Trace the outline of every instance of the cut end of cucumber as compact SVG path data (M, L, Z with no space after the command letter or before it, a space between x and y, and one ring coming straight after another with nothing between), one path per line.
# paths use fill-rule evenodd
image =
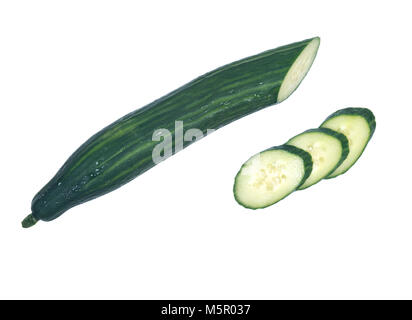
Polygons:
M247 208L254 209L263 208L271 205L282 199L295 190L302 182L305 177L307 169L305 165L305 161L298 155L281 149L269 149L254 156L247 161L236 176L234 190L235 198L239 204Z
M308 44L303 50L292 65L286 75L279 90L277 98L277 102L279 103L288 98L295 90L299 85L306 75L310 68L316 56L320 43L320 38L316 37L310 42Z

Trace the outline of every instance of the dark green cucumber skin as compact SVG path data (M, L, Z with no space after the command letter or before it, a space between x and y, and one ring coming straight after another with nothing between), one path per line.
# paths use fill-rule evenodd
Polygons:
M291 190L291 192L287 194L282 198L272 203L265 206L259 207L250 207L241 202L237 197L236 189L236 185L239 175L250 158L242 165L235 178L235 182L233 188L234 197L238 204L248 209L256 210L259 209L263 209L273 205L274 204L285 198L299 188L306 180L310 175L312 171L313 165L312 158L310 154L306 151L297 147L290 145L284 145L272 147L259 153L261 154L268 151L275 150L283 150L296 155L300 157L303 161L304 167L304 175L295 190Z
M152 158L152 150L160 142L151 140L155 130L164 128L174 134L175 121L179 120L184 122L184 131L195 127L206 134L207 129L217 129L233 121L276 103L279 89L288 70L302 51L314 38L273 49L232 63L205 74L159 99L121 118L100 131L89 139L74 152L57 173L35 196L32 202L32 215L38 220L49 221L55 219L70 208L105 194L118 188L154 166ZM183 147L187 146L192 142L184 142Z
M326 175L324 179L330 174L338 168L347 157L349 153L349 142L346 136L343 134L334 130L327 128L319 127L321 128L317 128L309 129L305 131L290 139L289 141L301 135L312 132L318 132L326 134L332 136L336 138L340 141L342 148L342 154L340 159L336 166ZM304 190L314 185L315 184L313 184L299 190Z
M368 140L365 145L363 149L359 155L355 160L350 167L349 167L344 171L338 175L334 176L328 176L324 179L332 179L337 177L347 172L357 161L361 156L374 133L376 128L376 121L375 117L373 113L370 109L366 108L355 108L351 107L347 108L341 109L333 113L324 120L320 127L329 120L336 117L343 115L349 115L360 116L364 118L367 122L369 126L370 131Z

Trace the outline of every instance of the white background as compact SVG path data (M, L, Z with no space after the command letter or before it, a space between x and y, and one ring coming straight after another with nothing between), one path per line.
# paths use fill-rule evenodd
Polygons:
M1 117L0 298L192 298L270 299L307 298L412 298L412 212L410 203L411 159L411 23L409 1L204 1L1 1L0 3L0 112ZM154 100L196 77L223 64L275 47L307 38L320 35L321 45L314 65L298 90L284 103L261 111L229 125L179 153L115 192L72 209L55 221L24 230L19 223L30 211L31 198L55 173L70 154L92 134L123 115ZM280 144L301 131L318 125L334 110L351 106L368 106L376 115L377 131L359 162L344 176L320 183L305 191L297 192L269 209L252 212L237 205L232 196L233 179L241 164L257 151Z

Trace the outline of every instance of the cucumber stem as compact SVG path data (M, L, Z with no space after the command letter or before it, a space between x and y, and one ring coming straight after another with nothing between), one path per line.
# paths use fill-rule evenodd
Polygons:
M27 228L31 227L37 223L38 222L38 218L37 220L32 214L29 214L22 222L22 226L23 228Z

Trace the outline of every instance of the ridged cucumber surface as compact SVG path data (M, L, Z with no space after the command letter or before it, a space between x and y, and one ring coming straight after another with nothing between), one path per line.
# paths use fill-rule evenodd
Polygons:
M291 145L284 145L282 146L274 147L259 153L252 157L243 164L236 176L233 190L236 201L241 205L250 209L258 209L267 207L274 204L287 196L301 186L310 175L312 168L312 161L311 156L308 152Z
M329 128L343 134L347 137L349 144L349 153L347 157L327 178L333 178L344 173L352 167L360 157L374 133L376 126L375 116L368 108L346 108L337 111L329 116L320 126L324 128Z
M304 189L309 187L326 177L338 167L346 158L348 156L349 150L348 140L345 135L336 131L326 128L317 128L308 130L294 137L287 142L287 144L295 146L304 150L311 154L313 163L312 171L309 177L298 189Z
M175 121L183 121L185 130L198 129L205 134L208 129L217 129L231 122L256 111L284 100L296 89L308 71L316 55L319 44L319 38L313 38L267 51L260 54L231 63L208 73L140 109L133 112L116 121L93 136L77 149L56 174L35 196L32 202L32 213L22 223L23 227L30 227L39 220L48 221L55 219L67 210L86 201L93 199L118 188L154 166L152 151L159 142L151 140L154 131L163 128L174 134L175 130ZM184 141L182 148L187 146L193 141ZM175 149L175 138L170 143Z

